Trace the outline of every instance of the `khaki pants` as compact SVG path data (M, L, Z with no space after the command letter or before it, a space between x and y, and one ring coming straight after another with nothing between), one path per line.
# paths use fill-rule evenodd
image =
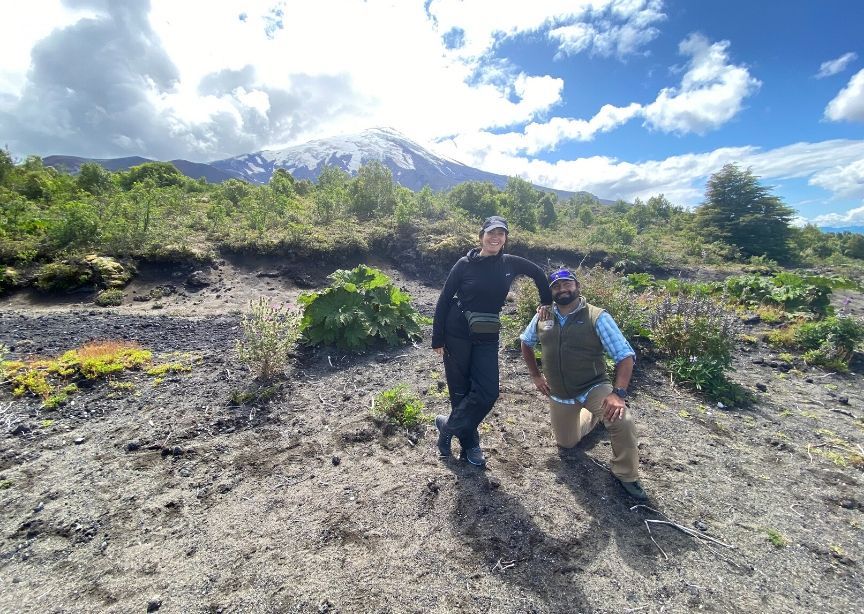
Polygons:
M604 411L601 406L603 399L612 392L612 385L602 384L593 389L588 395L583 408L578 405L564 404L550 399L549 403L552 428L557 444L563 448L574 448L583 437L592 431L599 421L603 420L604 424L610 435L613 455L611 466L612 473L621 481L629 482L638 480L638 466L639 462L635 427L630 411L625 411L624 417L611 423L603 419Z

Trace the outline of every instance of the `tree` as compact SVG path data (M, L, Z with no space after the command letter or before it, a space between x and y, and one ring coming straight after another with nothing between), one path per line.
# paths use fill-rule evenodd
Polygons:
M51 209L51 217L47 231L49 238L56 249L85 247L98 242L99 226L99 215L95 208L87 203L78 201L62 202Z
M278 168L273 173L270 179L269 184L270 189L278 196L284 197L290 199L294 197L296 193L295 186L295 181L292 175L286 170L282 168Z
M182 186L186 183L186 178L174 165L169 162L149 162L143 164L131 167L128 171L122 174L120 182L123 189L130 190L137 183L149 180L157 187Z
M28 171L25 176L23 184L20 189L21 194L30 200L39 200L45 198L48 193L49 189L47 177L45 173L41 171Z
M295 180L294 186L296 193L300 196L306 196L313 192L314 184L308 179L302 179L300 180Z
M858 259L864 259L864 234L844 232L839 236L842 246L842 253L847 256Z
M526 229L533 231L537 229L537 205L542 193L535 189L531 183L518 177L510 177L505 188L508 204L508 216L513 223Z
M622 215L626 214L630 207L629 203L622 199L618 199L614 204L610 206L611 212L615 214Z
M360 167L356 177L351 184L352 208L353 212L360 218L370 218L377 214L379 215L392 213L395 207L397 198L391 170L378 161L373 161Z
M348 198L348 185L350 178L344 171L337 166L325 166L318 178L318 183L313 196L315 214L319 221L328 222L340 216L346 205Z
M542 196L539 205L540 209L539 218L540 225L544 228L549 228L555 224L557 220L557 213L554 205L557 203L557 196L551 193L547 193Z
M594 222L594 216L591 207L586 205L581 207L575 217L580 224L584 227L591 226Z
M428 185L424 185L422 189L416 194L417 205L419 214L428 218L431 217L436 210L440 209L440 198Z
M8 150L4 149L0 149L0 185L4 185L7 177L10 176L14 168L14 163Z
M418 195L413 192L409 189L399 185L396 190L397 200L394 213L397 224L401 227L407 227L418 216L420 209Z
M662 193L649 198L646 205L651 213L652 218L656 221L668 221L676 214L680 214L684 209L673 205Z
M623 218L637 228L637 232L641 232L650 226L655 221L652 210L637 197L634 201L633 205L629 208ZM655 220L659 223L662 220Z
M92 162L87 162L81 165L79 173L76 180L77 186L81 189L95 195L110 191L112 185L110 172L105 169L99 164Z
M771 194L770 189L759 184L758 177L754 176L751 169L743 170L734 164L727 164L721 170L710 177L706 187L705 202L697 209L696 222L708 240L722 241L738 247L745 256L760 255L764 254L773 259L784 259L789 253L790 222L795 212L777 197Z
M252 186L247 182L237 179L232 178L220 184L219 188L225 197L235 206L239 204L241 200L249 196L252 190Z
M273 191L262 186L253 189L249 197L243 200L241 209L248 226L259 238L263 237L265 232L274 228L287 211L285 204Z
M806 252L822 258L830 256L836 247L836 235L830 235L821 231L816 225L808 224L800 228L793 228L790 234L790 238L794 243L796 251L802 253Z
M478 217L484 219L500 212L498 208L500 191L490 182L467 181L457 185L449 192L448 197L452 205Z

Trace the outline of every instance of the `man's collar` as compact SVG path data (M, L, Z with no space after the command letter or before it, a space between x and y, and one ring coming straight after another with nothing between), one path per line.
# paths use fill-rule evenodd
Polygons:
M553 303L553 308L558 316L569 317L575 314L584 309L587 304L586 300L584 296L580 296L578 305L573 311L569 312L566 316L562 316L559 307L557 303Z

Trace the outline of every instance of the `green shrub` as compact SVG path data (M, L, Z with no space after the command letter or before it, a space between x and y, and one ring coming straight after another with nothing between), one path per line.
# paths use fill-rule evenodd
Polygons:
M407 428L414 427L429 421L431 417L423 413L424 404L415 393L402 383L375 396L373 403L372 412L375 417L389 424Z
M631 340L638 337L648 337L649 331L647 327L648 313L639 295L625 286L619 275L600 267L595 267L588 269L583 269L576 273L581 285L581 293L588 302L607 311L613 318L618 325L624 336Z
M42 266L36 274L35 286L40 290L48 292L67 290L77 288L88 283L92 280L92 273L88 266L66 262L54 262Z
M411 305L409 295L393 285L388 277L379 270L361 265L352 270L338 270L329 276L332 284L325 290L301 294L298 300L304 307L300 329L308 345L333 344L346 349L363 350L381 339L391 346L421 338L420 331L421 317Z
M97 305L105 307L110 306L118 306L123 303L124 295L123 289L115 288L111 288L99 292L95 298L95 302Z
M731 355L740 325L738 319L714 300L696 295L690 296L665 297L656 307L650 322L651 338L657 348L662 354L674 358L708 358L717 361L725 367L731 365Z
M777 324L783 322L788 319L789 315L787 312L778 307L771 305L760 305L755 310L761 321L767 324Z
M687 357L679 356L668 361L667 366L672 376L674 381L686 384L700 391L710 392L714 393L724 388L727 382L725 376L726 365L722 361L711 358L698 358L694 356Z
M693 282L673 278L669 279L657 281L656 285L664 290L668 294L673 295L700 296L705 297L712 296L718 293L722 288L722 284L715 282Z
M293 348L299 336L299 317L283 305L272 305L263 297L250 303L250 311L241 319L242 336L237 345L238 358L255 374L256 379L266 382L271 380L285 369L289 360L289 353Z
M506 348L519 348L520 344L519 336L534 316L539 302L539 295L532 279L520 278L513 285L513 293L515 297L515 315L501 315L501 343Z
M768 277L755 274L731 277L726 280L726 289L730 296L745 305L758 305L762 304L777 305L789 312L806 310L823 317L831 312L830 299L834 288L855 288L856 284L845 278L814 275L804 276L789 272L780 272L772 277Z
M667 366L674 379L683 384L693 387L718 400L739 397L734 386L725 378L725 373L731 365L731 357L740 324L737 318L712 299L696 295L680 295L676 297L666 297L656 308L650 323L650 336L660 354L668 358Z
M654 276L648 273L633 273L625 276L623 282L628 288L636 292L641 292L655 286L656 284Z
M805 350L804 357L805 361L811 364L817 364L841 371L846 370L856 347L864 340L864 323L859 319L851 317L836 317L832 316L818 322L805 322L793 328L793 336L794 344L801 349Z

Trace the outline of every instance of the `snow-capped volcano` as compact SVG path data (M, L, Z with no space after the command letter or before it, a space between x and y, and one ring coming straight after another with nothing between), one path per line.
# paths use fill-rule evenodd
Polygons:
M415 191L428 184L434 190L449 189L464 181L488 181L502 188L507 182L506 176L485 172L439 156L390 128L375 128L354 134L316 140L281 150L266 150L209 163L214 167L239 174L251 181L265 184L277 168L286 169L297 179L316 179L325 166L336 166L353 175L363 165L377 160L390 169L396 182Z
M396 182L416 192L427 185L435 191L448 190L465 181L477 181L490 182L500 188L504 188L509 177L480 170L437 155L392 128L374 128L359 133L316 140L279 150L264 150L204 164L178 160L171 161L181 172L194 179L204 177L209 181L218 183L231 178L244 179L255 183L266 184L276 169L281 168L291 173L295 178L316 181L325 166L337 166L353 176L362 165L378 160L390 169ZM150 160L143 158L92 159L67 156L52 156L45 159L46 164L77 172L83 162L94 161L110 170L123 170ZM575 193L542 186L534 186L544 191L556 193L562 200L571 197ZM609 200L599 199L602 204L612 204Z

